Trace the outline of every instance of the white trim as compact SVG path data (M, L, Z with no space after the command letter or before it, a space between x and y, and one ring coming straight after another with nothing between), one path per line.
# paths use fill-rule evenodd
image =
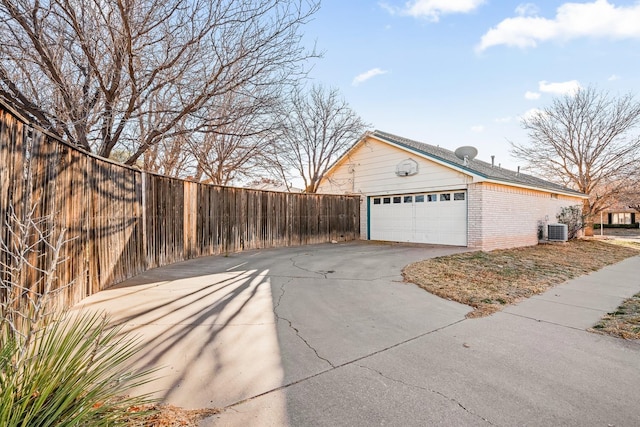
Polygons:
M485 178L483 182L497 184L507 186L515 187L537 191L551 194L555 194L584 199L588 199L589 196L581 194L571 193L558 190L547 189L539 187L516 183L509 181L503 181L489 178Z

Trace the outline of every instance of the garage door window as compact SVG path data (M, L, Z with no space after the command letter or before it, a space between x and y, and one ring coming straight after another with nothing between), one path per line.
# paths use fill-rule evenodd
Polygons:
M450 199L451 195L448 193L442 193L444 194L440 194L440 201L450 201Z
M429 194L427 197L428 202L436 202L438 197L437 194Z
M413 196L404 196L404 203L412 203L413 201Z
M398 196L394 197L393 198L393 202L394 204L398 204L401 203L402 197Z
M461 192L459 193L454 193L454 201L464 201L465 199L465 193Z
M373 201L374 205L379 205L381 203L381 199L379 198L374 198Z
M391 203L391 199L390 197L386 197L384 198L383 199L383 204L389 204Z
M415 202L418 203L423 203L424 201L424 195L416 195L415 198Z

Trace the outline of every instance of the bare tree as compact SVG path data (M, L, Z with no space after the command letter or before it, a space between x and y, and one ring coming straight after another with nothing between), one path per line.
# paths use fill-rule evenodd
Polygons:
M634 190L630 193L626 199L628 208L635 210L635 211L640 213L640 182L637 182L633 189ZM637 220L637 222L640 222L640 220Z
M279 97L255 96L233 92L223 97L215 110L211 110L203 121L216 124L204 127L190 136L187 151L194 160L195 166L194 177L199 180L204 179L211 183L219 185L230 185L240 179L244 180L257 177L260 173L259 168L264 162L264 158L270 135L274 125L269 116L280 102Z
M337 88L327 89L320 85L315 85L307 92L304 88L298 87L293 92L286 112L281 113L279 120L282 126L279 144L273 146L278 151L273 153L273 157L278 163L283 179L287 182L287 170L293 170L303 179L306 193L315 193L322 179L333 162L361 136L367 125L340 95Z
M175 177L189 178L199 181L203 180L218 185L231 185L241 180L251 179L262 175L266 149L273 124L270 114L280 100L267 97L250 97L242 93L230 92L221 97L215 107L205 112L203 117L191 117L191 121L198 120L202 125L191 131L179 131L187 126L179 126L171 138L164 139L149 149L144 156L144 169Z
M640 123L640 105L630 93L616 98L592 88L586 88L554 100L550 106L522 120L523 128L529 132L530 144L511 143L513 155L527 163L529 167L547 178L589 195L589 199L584 201L582 213L586 216L587 234L592 230L593 216L611 204L617 196L627 191L630 182L637 181L640 157L640 138L635 131Z
M41 126L83 148L107 157L116 149L130 154L125 163L133 164L151 147L184 132L217 125L202 120L205 112L216 108L217 100L230 92L257 93L261 96L271 96L304 75L304 60L317 55L302 48L300 29L319 8L317 0L116 0L109 2L98 0L0 0L0 94L11 101Z
M146 171L153 172L168 176L180 178L193 178L194 160L187 148L190 143L190 135L180 134L170 138L162 139L157 143L152 146L146 151L141 164L141 168Z
M196 134L190 142L189 152L196 158L196 171L195 178L199 180L203 179L210 183L218 185L229 185L236 183L238 179L245 179L255 177L257 165L264 152L262 148L266 140L259 135L244 137L231 134L209 132L209 133Z

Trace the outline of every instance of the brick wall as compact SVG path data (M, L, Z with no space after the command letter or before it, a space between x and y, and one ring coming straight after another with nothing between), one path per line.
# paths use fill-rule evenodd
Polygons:
M473 248L482 249L483 225L482 221L483 215L483 195L482 186L478 184L470 184L467 189L468 209L468 241L467 246Z
M479 183L469 185L468 191L469 197L469 217L468 246L484 250L490 250L504 248L535 245L538 241L538 226L540 222L544 223L546 232L546 224L558 223L556 216L562 207L581 204L581 199L567 196L557 195L553 196L549 193L495 184Z

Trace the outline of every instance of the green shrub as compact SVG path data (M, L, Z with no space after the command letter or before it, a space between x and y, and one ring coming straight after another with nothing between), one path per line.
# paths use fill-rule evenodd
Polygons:
M56 228L53 215L35 219L34 209L18 216L11 206L4 223L6 234L0 232L0 427L101 426L131 425L149 414L138 409L151 402L147 396L128 397L127 393L134 387L150 380L152 371L130 372L125 366L140 349L136 340L122 334L121 328L111 328L106 316L96 313L75 313L54 310L56 296L72 285L57 283L57 271L65 243L64 231ZM39 257L36 264L30 261L34 253Z
M0 425L5 427L22 426L103 426L127 425L150 414L130 408L138 408L150 402L148 396L128 397L127 393L131 388L149 381L151 371L134 373L124 370L123 366L139 349L135 340L121 334L120 328L110 328L106 317L95 314L66 314L59 320L50 322L29 337L17 338L10 325L3 322L0 334Z

